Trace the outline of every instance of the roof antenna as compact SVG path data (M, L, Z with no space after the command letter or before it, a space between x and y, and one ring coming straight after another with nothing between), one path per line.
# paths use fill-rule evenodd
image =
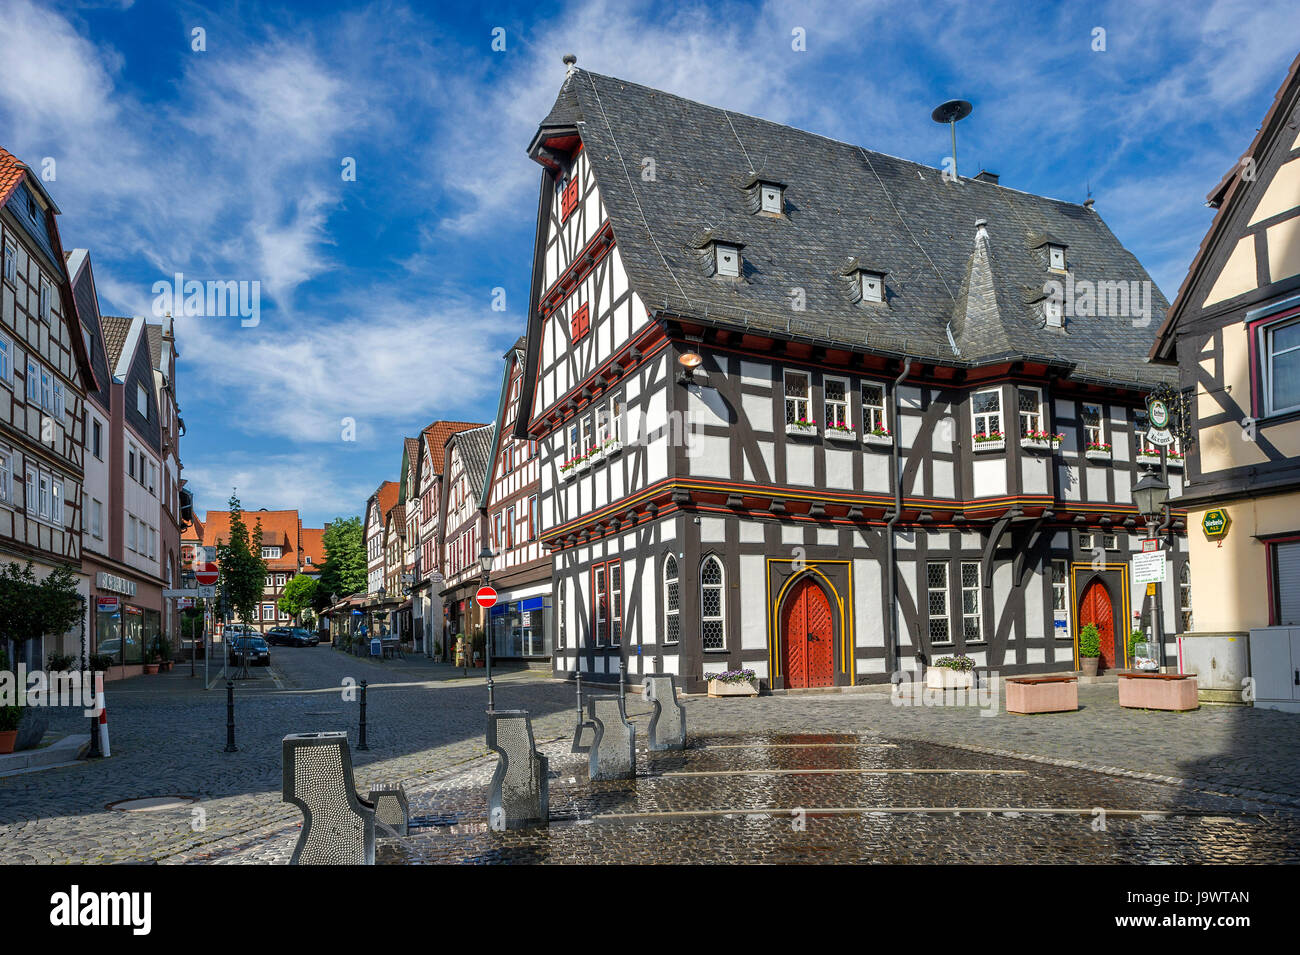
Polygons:
M577 58L575 54L570 53L563 55L562 62L567 66L566 75L572 75L576 69Z
M967 117L974 109L970 102L962 100L950 100L935 108L930 116L935 123L947 123L950 127L953 166L952 173L954 180L959 180L957 162L957 156L955 130L955 123Z

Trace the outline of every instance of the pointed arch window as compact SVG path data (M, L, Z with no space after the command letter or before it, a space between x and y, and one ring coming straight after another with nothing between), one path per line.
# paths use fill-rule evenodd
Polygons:
M704 650L719 650L726 648L726 627L724 597L724 574L722 564L716 556L708 556L701 565L700 578L701 607L700 611L702 644Z
M665 561L663 571L664 615L664 626L665 642L669 644L677 644L680 638L680 586L678 564L676 557L670 554Z

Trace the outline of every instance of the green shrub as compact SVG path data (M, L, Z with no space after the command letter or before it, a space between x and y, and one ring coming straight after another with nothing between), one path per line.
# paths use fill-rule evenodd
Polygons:
M1100 632L1095 624L1090 623L1084 626L1079 635L1079 652L1081 657L1100 657Z

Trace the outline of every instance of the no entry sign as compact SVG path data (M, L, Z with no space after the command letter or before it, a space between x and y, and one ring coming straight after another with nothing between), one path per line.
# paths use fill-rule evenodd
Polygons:
M211 562L206 562L196 565L195 576L198 584L208 586L216 584L219 576L219 571L217 565Z
M476 603L481 607L486 609L494 606L497 599L497 592L491 586L483 586L476 592L475 599Z

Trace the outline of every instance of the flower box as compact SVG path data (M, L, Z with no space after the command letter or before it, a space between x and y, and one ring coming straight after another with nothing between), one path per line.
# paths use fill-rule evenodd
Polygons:
M599 461L604 456L604 452L602 448L594 448L588 452L586 459L587 464L593 464Z
M929 689L969 689L974 687L974 670L960 671L945 667L931 666L926 670L926 684Z
M893 443L893 439L892 434L879 434L868 432L863 435L864 444L881 447L892 447Z
M759 691L756 680L751 680L740 682L733 682L710 679L708 683L708 697L725 697L738 696L755 697L759 695Z
M1102 461L1110 461L1112 457L1111 451L1098 449L1090 449L1085 451L1085 456L1087 460Z
M1156 455L1139 453L1136 457L1136 464L1144 465L1160 466L1160 457L1157 453Z
M576 472L580 472L588 470L592 466L592 461L590 457L585 457L584 459L577 463L573 469Z
M973 443L973 449L977 452L984 452L1005 450L1005 436L999 436L994 438L976 438Z
M1006 708L1009 713L1028 714L1078 711L1078 680L1073 677L1043 677L1039 678L1013 678L1006 680Z
M828 426L824 431L825 438L845 442L856 442L857 438L856 432L852 430L843 430Z
M1020 442L1020 446L1025 449L1040 451L1054 451L1059 448L1062 439L1056 438L1021 437Z
M623 441L615 439L607 442L601 449L604 457L608 458L614 456L622 450L623 446Z
M817 428L815 424L786 423L786 432L788 435L813 436L817 436Z

